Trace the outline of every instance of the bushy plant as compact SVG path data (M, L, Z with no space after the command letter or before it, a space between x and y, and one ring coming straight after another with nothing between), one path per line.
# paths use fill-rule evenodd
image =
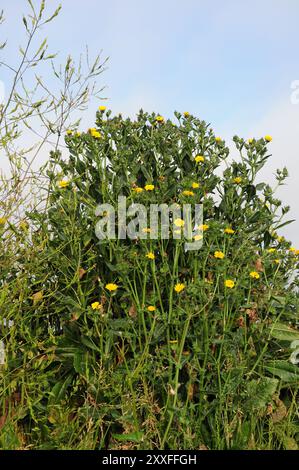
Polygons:
M298 389L298 367L296 363L296 342L299 338L298 323L298 251L277 232L285 223L284 215L288 212L269 185L259 180L259 171L268 162L270 137L248 140L233 138L241 158L233 162L228 147L205 122L187 113L175 113L175 122L141 111L134 121L114 116L102 106L97 113L95 127L85 132L69 131L65 139L70 156L63 158L59 151L52 152L45 171L48 179L48 195L45 210L27 212L28 226L2 225L1 317L15 322L5 332L6 363L2 370L3 391L2 398L3 419L1 447L30 448L247 449L297 448L299 428L297 409ZM203 203L203 247L197 251L185 251L184 239L151 239L150 230L143 230L147 237L99 240L95 233L95 209L99 203L109 203L116 208L119 194L127 197L127 203L158 204ZM278 186L284 183L287 171L277 171ZM178 220L173 230L181 230ZM14 264L9 263L13 252Z

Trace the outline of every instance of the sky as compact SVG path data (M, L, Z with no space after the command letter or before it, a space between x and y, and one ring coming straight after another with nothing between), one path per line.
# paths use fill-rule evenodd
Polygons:
M268 146L273 156L262 174L271 183L275 169L287 166L290 174L287 185L278 192L284 203L292 207L290 218L298 220L282 231L299 246L299 208L297 191L299 184L299 92L295 97L292 87L299 78L298 30L299 0L252 0L248 2L237 0L183 0L108 0L62 0L62 10L58 18L43 30L52 51L58 51L57 61L63 62L69 52L76 60L88 44L90 56L94 56L102 50L102 59L109 57L106 71L100 76L99 84L106 87L102 94L107 100L106 104L114 112L133 117L141 109L158 112L166 117L172 117L174 110L187 111L209 122L216 133L226 139L229 146L235 133L245 138L272 135L274 141ZM0 9L4 9L7 20L1 38L9 38L8 51L11 58L16 57L18 45L24 39L21 17L28 9L26 0L0 0ZM92 123L96 107L91 106L87 113L87 121ZM55 0L48 0L47 7L49 12L60 3Z

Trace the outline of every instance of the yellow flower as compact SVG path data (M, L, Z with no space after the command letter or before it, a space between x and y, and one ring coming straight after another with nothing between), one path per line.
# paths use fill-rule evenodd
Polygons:
M174 288L175 292L179 293L185 289L185 284L181 283L177 283Z
M106 110L106 106L102 105L100 105L98 109L100 110L98 111L104 112Z
M200 186L200 184L196 182L193 182L192 185L193 190L194 189L198 189Z
M242 182L242 178L240 177L235 177L233 180L234 183L236 184L240 184Z
M297 250L293 247L289 248L289 251L293 253L297 252L295 251Z
M164 122L164 117L160 115L159 114L156 118L156 121L160 123Z
M148 306L147 309L149 312L154 312L156 309L156 307L154 306Z
M144 188L146 191L150 191L154 190L155 186L151 184L147 184L147 186L146 184Z
M42 299L43 301L43 291L39 291L37 292L32 295L33 305L35 305L41 301Z
M272 140L272 136L268 135L267 134L264 138L267 142L271 142Z
M3 217L0 217L0 225L5 225L7 221L7 218Z
M226 256L225 255L222 251L215 251L214 253L214 257L218 259L222 259Z
M66 133L68 136L72 135L72 130L68 129L66 132Z
M220 137L215 137L215 141L218 143L222 141L222 138Z
M280 261L279 259L275 259L274 261L277 265L278 263L279 265Z
M149 228L143 228L142 231L144 233L150 233L151 231L151 229Z
M274 248L270 248L266 251L268 251L268 253L273 253L277 250Z
M254 271L251 271L253 272L249 272L251 273L249 274L252 279L258 279L260 278L260 274L258 272Z
M192 238L196 241L200 241L199 240L203 239L203 236L198 234L196 235Z
M107 283L109 284L106 284L105 288L109 291L116 291L118 287L116 284L112 283Z
M174 220L174 225L178 227L184 227L185 224L184 220L183 220L179 218L178 218Z
M205 224L202 224L204 225L200 225L199 228L198 226L199 230L206 231L209 229L209 225Z
M155 256L153 252L148 252L146 255L147 258L153 260L155 259Z
M194 192L193 191L185 190L182 192L183 195L188 196L194 196Z
M280 235L277 239L278 242L281 243L284 241L285 241L285 237L281 236Z
M65 188L69 186L70 182L66 180L60 180L58 183L59 188Z
M205 161L205 157L201 155L197 155L196 157L195 155L195 161L196 163L200 163Z
M81 132L79 131L77 131L75 135L77 136L75 137L80 137L81 136Z
M100 302L96 301L97 302L93 302L91 305L91 308L94 310L98 310L102 309L102 304Z
M100 133L101 132L96 131L92 133L92 137L94 137L96 139L100 139L102 137Z
M29 227L29 225L27 221L26 220L22 220L19 225L19 228L24 231L27 231Z
M248 141L249 144L252 144L254 139L253 138L249 138Z
M100 139L101 137L100 131L99 133L95 128L90 128L88 131L90 135L96 139Z
M235 232L233 229L228 227L229 228L224 229L224 232L227 234L234 234Z
M133 188L133 191L137 193L141 193L143 190L144 189L140 187L137 187Z
M225 280L225 287L230 288L234 288L235 284L236 283L232 280L228 279L229 280Z
M190 115L191 114L187 111L186 111L183 113L185 118L189 117Z

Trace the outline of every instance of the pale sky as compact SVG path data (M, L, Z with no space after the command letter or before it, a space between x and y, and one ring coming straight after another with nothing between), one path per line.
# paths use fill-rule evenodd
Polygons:
M140 109L157 112L171 118L174 110L187 111L209 122L217 134L223 136L229 143L235 134L246 138L272 134L273 142L268 146L273 155L263 174L269 182L276 168L288 167L290 174L288 185L279 193L285 204L292 205L291 217L298 220L282 231L299 247L299 212L297 190L299 186L299 104L291 104L291 83L299 79L299 56L298 52L299 36L298 20L299 16L299 0L265 0L261 1L219 0L153 0L149 1L137 0L62 0L62 10L58 18L45 31L51 50L60 52L57 59L61 63L69 52L76 60L88 44L91 57L103 50L103 58L109 56L108 69L100 78L100 84L107 86L102 96L108 98L107 105L113 112L133 116ZM15 56L23 36L21 22L22 12L27 11L26 0L0 0L0 8L6 12L7 23L2 28L0 40L9 38L8 50L11 58ZM96 106L88 111L87 119L91 126ZM58 5L57 0L48 0L49 10ZM6 77L2 75L1 79L5 84Z

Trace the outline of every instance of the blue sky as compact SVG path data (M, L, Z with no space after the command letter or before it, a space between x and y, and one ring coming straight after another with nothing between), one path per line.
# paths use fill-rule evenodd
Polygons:
M273 160L266 170L266 176L269 180L275 168L287 165L291 175L288 186L280 192L285 202L292 205L292 217L299 219L297 188L299 184L298 167L299 105L290 104L291 83L299 78L299 31L298 26L299 0L227 1L177 0L111 0L107 1L85 0L62 0L62 13L45 31L51 50L58 51L61 62L69 52L77 59L87 44L92 56L103 50L103 58L109 56L108 69L101 77L100 84L108 86L102 95L108 98L107 104L114 112L132 116L141 108L171 117L174 110L187 110L211 123L216 132L229 141L235 133L246 137L273 134L272 146ZM27 10L25 0L2 1L2 6L6 12L8 37L12 39L9 48L12 58L17 45L22 39L21 28L17 27L21 14ZM299 221L285 231L299 244ZM48 0L48 6L51 10L59 3L55 0ZM87 121L92 121L95 109L89 109Z

